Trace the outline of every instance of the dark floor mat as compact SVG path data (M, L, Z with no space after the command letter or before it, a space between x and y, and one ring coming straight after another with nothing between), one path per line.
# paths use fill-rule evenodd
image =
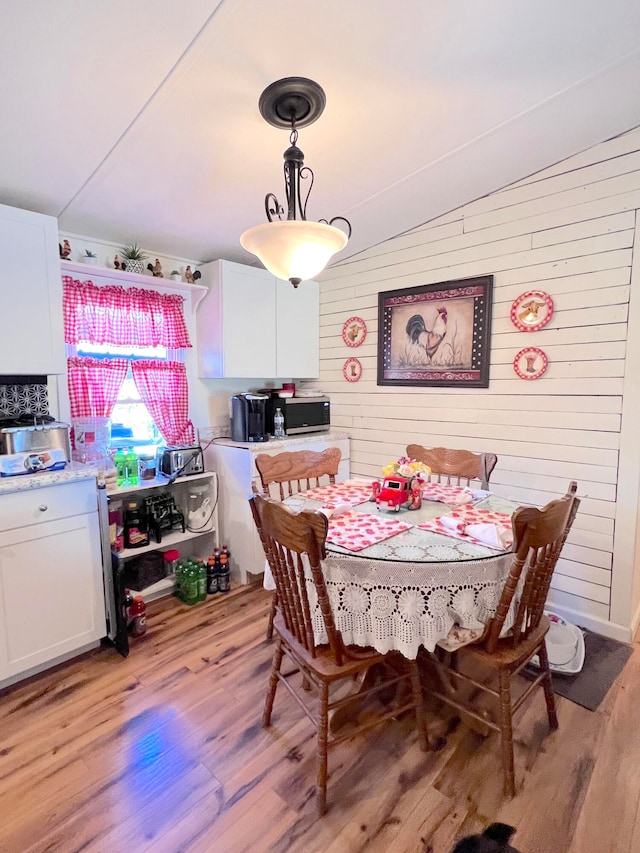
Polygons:
M585 661L582 671L575 675L552 674L554 692L592 711L596 710L621 672L632 653L632 646L583 629L585 641Z

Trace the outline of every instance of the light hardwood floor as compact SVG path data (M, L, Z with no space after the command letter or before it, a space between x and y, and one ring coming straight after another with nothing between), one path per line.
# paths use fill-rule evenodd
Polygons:
M189 608L170 598L150 606L148 634L132 641L131 655L125 660L108 648L0 694L0 849L3 853L97 851L172 853L227 853L231 851L350 851L448 853L457 839L499 819L518 827L514 842L523 853L637 853L640 849L640 724L640 650L637 645L623 673L597 713L558 698L560 730L548 737L542 693L527 707L515 731L517 795L512 801L503 798L499 745L496 735L486 739L437 715L435 705L430 720L431 735L446 734L447 744L439 753L421 753L410 716L330 751L329 812L321 821L314 818L315 746L311 727L287 693L277 693L272 730L261 729L262 703L273 646L264 640L270 595L255 586Z

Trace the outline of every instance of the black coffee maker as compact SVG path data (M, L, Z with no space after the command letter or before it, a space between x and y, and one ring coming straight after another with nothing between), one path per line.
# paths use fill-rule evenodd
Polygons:
M232 440L239 442L263 442L268 440L265 425L266 403L269 398L267 395L246 393L231 396L231 432Z

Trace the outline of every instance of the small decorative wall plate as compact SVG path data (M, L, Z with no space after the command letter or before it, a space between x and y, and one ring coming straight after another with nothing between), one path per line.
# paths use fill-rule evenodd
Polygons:
M541 349L534 347L529 347L521 350L515 357L513 364L514 370L521 379L530 380L534 380L539 378L546 372L548 365L548 359L545 353Z
M367 329L365 321L361 317L353 316L344 323L342 331L342 337L345 344L350 347L359 347L364 341L367 333Z
M522 293L512 304L510 315L512 323L520 330L530 332L539 330L546 326L553 316L554 306L552 298L545 292L537 290Z
M361 378L362 372L362 365L358 358L352 357L346 360L343 367L343 374L345 379L349 382L356 382Z

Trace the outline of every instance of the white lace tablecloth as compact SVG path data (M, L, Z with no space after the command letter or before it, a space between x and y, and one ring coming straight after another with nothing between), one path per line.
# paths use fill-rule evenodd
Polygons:
M466 629L482 629L495 612L512 560L512 553L497 553L488 548L413 527L407 531L352 555L328 544L323 571L336 625L346 643L372 647L382 653L394 650L414 660L421 645L432 652L437 642L446 638L454 624ZM308 586L315 639L318 644L328 642L313 583L310 579ZM402 520L418 523L428 517L445 514L447 506L426 502L420 511L401 514ZM491 497L477 505L503 512L512 512L518 505L500 498ZM320 505L297 496L286 501L293 509L316 508ZM274 589L273 580L269 571L265 571L264 587ZM512 616L510 612L505 622L504 630L511 628ZM371 512L370 504L361 506L362 512Z

